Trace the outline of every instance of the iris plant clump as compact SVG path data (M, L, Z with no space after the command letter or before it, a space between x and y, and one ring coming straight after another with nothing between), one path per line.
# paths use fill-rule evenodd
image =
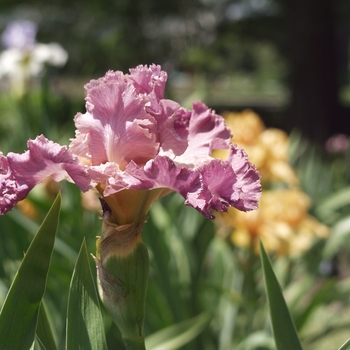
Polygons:
M126 74L110 71L103 77L86 84L86 112L77 114L74 119L76 129L75 136L68 147L56 143L41 135L28 142L28 150L21 154L9 152L6 156L0 152L0 215L4 214L13 208L17 202L23 200L34 187L50 175L56 182L65 179L75 183L83 192L95 188L100 193L103 212L102 234L97 241L96 263L101 299L121 332L125 345L131 349L144 349L143 323L145 298L148 278L148 252L142 240L142 227L151 206L158 199L174 191L183 196L186 204L193 207L208 218L214 219L213 211L227 211L231 206L243 211L256 210L261 192L260 176L254 165L249 162L243 149L231 144L231 133L225 124L224 119L201 102L194 102L192 110L187 110L174 101L163 98L167 75L158 65L144 66L140 65ZM223 161L212 157L212 152L218 149L228 149L228 158Z

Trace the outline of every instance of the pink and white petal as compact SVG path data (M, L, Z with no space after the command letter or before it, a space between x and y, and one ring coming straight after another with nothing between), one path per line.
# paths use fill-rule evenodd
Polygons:
M124 180L128 185L128 189L143 190L162 188L166 188L178 192L183 195L185 195L190 187L193 191L196 191L200 185L198 178L198 174L185 167L176 165L169 157L157 156L156 158L147 162L144 167L139 167L133 161L129 163L124 173Z
M159 108L156 112L147 107L145 108L150 114L154 116L157 121L159 140L161 147L159 151L159 155L165 155L171 157L178 156L184 153L188 146L188 126L191 112L183 110L177 102L170 100L161 100L159 103Z
M31 189L48 176L52 176L55 181L60 181L64 179L75 182L78 187L84 191L90 188L91 179L87 175L85 166L80 164L77 157L71 154L66 147L53 142L40 135L34 140L28 140L28 150L22 154L9 153L7 157L9 166L16 181L20 186L24 185Z
M183 154L175 158L176 164L186 164L194 168L198 167L203 164L210 162L212 158L211 153L213 149L222 148L229 148L231 134L229 130L225 125L223 117L216 114L203 103L198 101L193 103L193 108L191 113L191 117L189 121L188 132L188 147Z
M135 115L139 114L139 110L142 110L143 106L142 99L136 95L134 86L126 85L124 80L119 81L114 79L116 72L109 71L104 77L97 80L93 88L87 89L88 83L85 87L87 91L86 102L86 109L94 118L99 120L102 126L109 124L118 123L120 125L124 125L127 120L133 120ZM121 112L128 106L132 115L131 119L130 117ZM114 125L116 128L118 125Z
M71 142L71 150L80 156L84 156L82 152L90 154L91 156L92 165L97 165L109 162L117 162L121 167L125 167L127 162L132 158L137 162L143 164L148 160L152 158L158 153L157 132L157 127L156 120L145 111L145 103L144 98L137 95L134 87L128 79L119 72L113 72L109 71L104 77L92 82L86 86L87 92L87 102L86 107L88 112L84 114L78 114L75 118L75 123L78 130L76 134L76 139ZM87 150L79 145L79 139L87 140Z
M217 159L213 159L210 163L204 165L196 170L200 174L201 186L197 191L188 194L185 204L192 206L202 213L206 217L214 219L214 215L210 212L214 210L222 212L227 210L229 206L234 206L236 200L232 200L232 197L240 198L234 192L235 190L234 185L236 181L236 176L233 170L227 162L224 163Z
M86 99L86 108L88 112L93 113L93 109L98 108L101 119L106 118L107 121L110 117L109 113L113 112L115 108L115 104L119 101L120 92L122 92L124 87L126 83L123 73L119 71L116 72L112 71L108 71L105 76L100 78L96 80L92 80L88 83L84 85L87 94ZM100 98L103 100L99 102ZM105 92L107 95L105 96Z
M26 197L29 191L28 186L18 184L16 180L13 175L8 163L8 159L0 151L0 215L3 215L14 207L18 202Z
M133 162L129 163L123 174L123 186L128 185L122 189L149 190L159 188L167 188L180 194L185 198L185 204L194 207L206 217L213 219L212 210L221 211L227 211L228 207L232 206L245 211L257 208L257 204L261 193L260 178L254 167L249 163L240 150L232 147L232 154L230 160L233 162L234 166L228 161L223 162L218 159L212 159L212 161L196 169L190 169L184 166L178 165L168 157L157 156L156 158L147 162L145 166L141 167ZM112 186L117 191L121 187Z
M194 207L206 217L213 219L214 217L211 213L212 209L223 211L227 210L232 192L234 173L228 163L224 168L219 160L216 160L208 167L192 170L183 166L176 165L172 160L167 157L158 156L154 160L150 160L144 167L139 167L134 163L130 163L125 170L124 177L125 182L128 183L128 189L141 190L148 190L158 188L167 188L180 194L185 198L185 204ZM222 176L227 175L222 179L221 186L211 188L209 184L218 182L217 176ZM228 198L225 199L220 197L221 193ZM225 175L225 168L227 170Z
M108 162L108 163L97 166L92 166L87 169L89 175L93 180L96 185L99 184L104 191L103 195L108 196L112 194L120 191L124 189L128 188L128 184L124 182L123 177L123 171L121 171L117 163L112 162Z
M164 95L165 86L167 79L167 73L161 70L161 66L153 64L149 66L140 65L133 69L130 69L130 79L134 81L134 85L138 94L150 94L154 93L154 98L158 100L163 99Z
M91 165L91 155L88 147L88 143L89 135L87 134L82 134L78 131L76 129L75 135L75 139L71 139L71 142L69 146L69 149L72 154L74 154L79 157L79 158L82 164Z
M132 121L135 119L146 119L147 115L144 109L146 102L144 96L140 96L136 91L136 87L132 84L135 82L130 80L126 74L125 76L120 72L108 71L105 76L97 80L93 80L88 84L84 85L87 92L86 101L86 110L96 119L100 120L102 127L109 123L118 136L123 131L123 127L128 121Z
M189 138L191 149L200 149L204 148L205 150L209 147L212 151L211 146L214 140L224 140L227 145L231 138L231 133L229 129L225 124L223 116L218 115L212 110L207 107L203 102L198 101L193 103L192 116L190 121L189 132Z
M214 215L210 212L213 210L223 212L227 211L228 207L231 206L243 211L247 211L257 209L259 200L261 193L260 177L254 166L247 162L246 157L241 159L236 159L232 162L242 164L244 161L244 166L240 167L236 173L237 167L235 167L228 161L223 162L217 159L197 169L201 176L201 186L197 192L188 194L185 204L193 206L206 217L214 219ZM242 156L241 150L238 150L238 156ZM233 150L231 158L236 158Z
M259 173L253 164L248 161L247 155L243 149L231 144L229 156L227 162L229 162L237 177L237 183L235 184L235 188L239 189L239 198L235 205L237 209L245 211L250 210L254 210L258 208L258 202L260 198L262 189L261 186L260 177Z
M144 165L148 160L153 158L158 154L159 144L156 140L156 134L149 131L146 126L142 125L143 121L135 120L132 122L128 122L125 128L125 133L114 142L110 142L107 149L108 160L116 162L120 167L121 169L125 169L126 165L132 160L139 165Z
M88 158L92 164L100 164L108 161L108 157L106 149L106 145L110 140L109 133L110 127L102 124L100 119L95 118L91 113L87 112L84 114L78 113L74 119L77 129L75 133L76 138L72 139L69 147L71 152L79 156Z

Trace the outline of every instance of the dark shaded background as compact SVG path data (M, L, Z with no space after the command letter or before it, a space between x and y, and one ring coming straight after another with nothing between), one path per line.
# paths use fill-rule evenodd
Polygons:
M40 0L30 1L3 0L0 5L0 30L11 20L22 18L34 20L39 24L38 42L58 41L69 53L69 61L61 71L56 73L72 82L63 86L67 90L72 85L103 75L109 69L126 71L131 67L141 64L158 63L168 72L170 77L183 71L189 77L205 76L209 86L209 98L205 101L217 110L253 108L259 112L268 124L290 130L297 128L314 141L323 142L331 135L337 133L350 133L350 115L348 103L340 98L340 91L349 84L349 58L350 2L346 0L244 0L238 1L220 0L176 0L170 1L148 0L99 0L78 1L58 0L49 2ZM216 78L240 72L249 75L259 71L260 54L255 49L260 42L268 43L275 51L283 67L275 78L286 88L288 98L282 103L270 103L271 99L248 99L226 98L224 102L210 97L216 89L212 83Z

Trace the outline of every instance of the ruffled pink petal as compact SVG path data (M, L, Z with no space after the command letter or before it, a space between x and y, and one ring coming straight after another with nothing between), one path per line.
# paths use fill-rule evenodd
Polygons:
M228 207L232 206L244 211L252 210L257 208L261 192L260 177L254 166L248 162L247 158L243 150L231 146L230 156L228 160L224 162L218 159L213 159L208 163L196 169L190 169L184 166L178 165L168 157L157 156L155 159L148 161L144 167L140 167L133 162L129 163L125 171L121 176L123 177L123 187L110 185L109 190L109 195L122 189L147 190L158 188L168 188L181 194L185 199L185 204L194 207L206 217L214 219L212 210L221 211L227 211Z
M236 201L231 199L233 196L238 198L238 194L234 192L234 186L236 175L228 163L224 163L217 159L216 159L204 165L197 170L200 175L202 187L198 191L189 193L185 203L194 207L206 217L213 219L214 217L211 212L211 210L222 211L220 212L226 211L230 205L234 205Z
M126 170L122 172L115 163L109 163L98 166L89 167L88 172L93 179L101 184L104 189L103 196L108 196L126 189L131 190L150 190L160 188L168 189L176 191L185 196L189 187L195 192L200 186L199 175L195 172L185 167L177 166L172 160L167 157L156 156L156 158L149 161L142 167L131 161L127 166Z
M98 182L104 190L103 196L108 196L112 194L120 191L129 187L128 183L124 182L124 172L120 169L118 164L111 162L103 164L98 166L94 166L88 167L87 171L89 175L97 185Z
M211 153L213 149L224 149L229 148L231 135L229 130L226 126L222 117L216 114L203 103L198 101L193 104L193 110L187 110L170 100L161 100L159 103L159 108L156 112L149 107L145 108L157 121L160 144L160 148L159 155L169 156L174 159L176 163L186 165L194 168L199 166L212 160Z
M79 163L78 158L70 153L65 146L62 146L47 139L42 135L33 140L28 140L28 150L22 154L9 153L7 157L8 163L13 177L20 186L26 186L30 190L48 176L52 176L55 181L60 181L64 179L75 182L78 187L84 191L88 190L90 186L90 179L87 175L85 167Z
M183 126L182 127L183 130L187 123L188 133L188 147L184 153L174 159L177 164L185 164L191 167L195 168L211 161L212 159L211 154L212 150L220 148L221 149L229 148L231 135L229 130L225 125L223 117L216 114L203 103L199 101L193 103L193 108L191 112L181 109L176 114L180 116L179 120Z
M87 133L82 133L81 131L77 130L75 132L75 139L71 139L71 142L69 148L71 153L72 153L76 155L86 164L92 165L91 164L91 155L89 149L89 134ZM78 119L81 114L77 114L74 120ZM103 154L105 154L104 152L103 150Z
M154 158L158 153L159 148L159 144L156 140L156 133L151 133L147 127L147 118L145 121L139 120L135 120L126 126L125 135L119 139L115 146L116 149L110 149L108 154L113 154L117 149L118 154L122 156L117 161L121 168L125 168L127 164L131 161L141 165L145 164L148 160Z
M260 177L258 172L252 164L248 162L247 157L243 150L235 147L231 145L229 159L225 162L216 159L211 162L200 167L198 171L201 175L202 186L196 193L189 193L185 203L194 207L201 212L205 216L214 220L214 215L210 212L213 210L223 212L227 211L229 205L243 211L247 211L257 209L259 199L261 195L261 190Z
M131 162L127 167L124 174L124 180L128 185L128 189L145 190L159 188L167 188L177 192L183 195L187 192L189 187L190 189L197 190L200 185L198 175L193 171L183 166L178 166L168 157L157 156L156 158L147 162L144 167L138 167L135 163Z
M150 109L152 108L146 105L146 110L155 118L157 122L159 142L161 146L158 155L165 155L171 157L178 156L184 153L188 146L188 126L191 113L190 111L185 111L177 102L170 100L160 100L157 111Z
M229 162L237 177L237 181L234 187L239 195L238 199L232 197L232 200L236 200L234 206L238 209L243 211L254 210L258 208L258 202L261 196L261 191L262 191L259 172L257 170L254 165L249 162L247 155L243 149L239 147L231 145L230 150L229 156L227 162Z
M149 101L143 96L139 96L133 83L135 83L129 76L125 76L120 72L109 71L104 77L90 82L85 87L87 91L86 104L87 113L83 114L76 114L75 123L77 128L76 137L70 144L70 150L81 157L90 158L92 166L115 161L123 169L131 159L139 164L143 164L148 160L154 158L158 152L159 146L157 139L157 126L156 121L145 109L145 104ZM145 86L145 78L138 83ZM141 76L135 76L141 79L142 75L140 71ZM82 139L85 145L80 144ZM154 77L150 75L148 79Z
M132 80L138 94L145 94L152 95L152 98L159 100L164 98L164 94L165 86L167 80L167 76L166 72L162 71L160 65L151 64L153 65L147 66L140 65L133 69L130 69L130 74L129 78Z
M158 65L150 66L140 66L130 70L130 74L110 71L103 77L85 85L87 93L85 114L78 113L75 117L76 132L69 149L48 140L42 135L33 140L28 141L28 151L22 154L9 153L6 158L0 153L0 215L10 210L19 200L23 199L32 188L46 177L51 176L57 181L64 179L75 182L83 191L96 185L105 197L123 190L149 190L161 188L168 189L178 192L185 198L185 203L192 206L208 218L214 218L212 211L226 211L230 205L242 210L251 210L256 208L261 191L260 178L255 168L248 161L244 151L230 144L231 135L222 118L201 102L195 102L191 111L181 108L179 104L173 101L163 99L167 76ZM227 161L223 162L210 156L213 149L230 148L230 155Z
M27 195L29 191L28 186L18 184L14 176L13 175L8 163L8 159L0 152L0 215L3 215L14 207L18 201L24 199Z

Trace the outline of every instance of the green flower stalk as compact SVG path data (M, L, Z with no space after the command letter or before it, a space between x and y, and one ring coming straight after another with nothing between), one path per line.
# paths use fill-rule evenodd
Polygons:
M145 349L143 328L145 313L145 301L147 289L149 270L149 260L147 248L142 240L142 232L143 222L138 224L132 223L131 224L119 225L113 222L113 214L108 210L104 212L102 231L102 236L97 239L97 257L95 258L97 269L99 289L100 296L102 301L113 320L119 329L127 349Z

